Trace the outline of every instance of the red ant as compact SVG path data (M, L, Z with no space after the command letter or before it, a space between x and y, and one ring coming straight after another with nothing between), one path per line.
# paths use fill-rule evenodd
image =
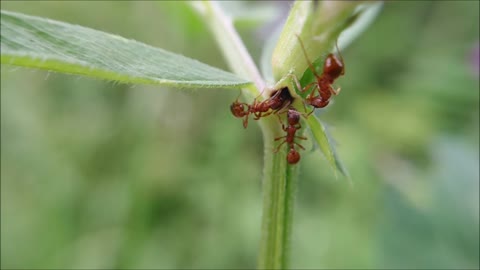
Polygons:
M248 118L251 113L253 113L255 117L254 120L257 120L261 118L277 112L290 105L294 101L290 94L289 90L285 87L280 90L276 91L272 96L263 102L259 102L255 99L252 105L245 103L239 102L238 99L233 102L230 107L231 111L234 116L239 118L244 117L243 124L244 128L246 128L248 124ZM270 108L272 110L269 112Z
M288 143L290 149L287 155L287 162L292 165L297 163L300 159L300 155L295 148L295 144L302 149L305 150L303 146L295 142L295 138L305 140L308 138L304 137L295 135L297 131L301 128L300 119L301 114L297 111L294 108L290 107L287 112L288 127L282 123L282 129L288 134L281 137L275 138L275 141L285 138L283 142L279 145L278 145L276 151L274 152L278 152L280 148L284 143Z
M313 65L310 61L308 57L303 43L297 34L298 41L300 42L301 47L310 69L315 77L316 81L309 84L303 88L302 92L305 92L313 86L318 88L319 96L314 96L314 90L308 95L306 99L306 103L316 108L321 108L326 107L329 103L332 94L337 96L341 89L341 87L335 90L332 85L337 78L345 74L345 70L343 58L340 53L336 42L336 47L340 57L340 59L335 56L334 54L330 53L325 60L323 69L323 73L320 75L317 74Z

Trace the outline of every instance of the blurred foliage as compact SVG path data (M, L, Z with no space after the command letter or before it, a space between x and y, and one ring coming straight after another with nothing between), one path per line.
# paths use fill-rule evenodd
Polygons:
M1 77L1 268L251 268L255 266L260 231L262 147L260 131L254 123L245 131L240 122L231 116L228 107L238 92L214 90L179 92L157 87L123 85L42 71L2 66ZM469 58L479 39L479 1L387 2L375 23L343 53L346 63L346 75L337 82L343 91L320 116L328 124L355 184L351 189L346 182L335 181L326 161L317 154L303 153L293 239L293 268L479 268L479 78ZM226 67L205 27L184 3L137 1L106 2L3 1L3 9L61 20L121 35L191 57L220 68ZM252 22L243 25L241 32L253 54L257 56L268 31Z

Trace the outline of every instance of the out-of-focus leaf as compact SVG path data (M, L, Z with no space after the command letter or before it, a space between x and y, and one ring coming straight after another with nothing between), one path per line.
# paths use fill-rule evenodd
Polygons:
M218 3L219 5L225 13L236 21L248 21L260 23L264 23L273 20L278 13L279 8L280 10L280 5L274 2L237 1L219 1Z
M369 3L359 6L358 9L359 14L357 18L351 25L341 32L338 38L338 46L340 50L344 49L369 27L373 22L382 9L383 5L383 2L377 2L372 4Z
M60 72L84 75L104 79L128 83L140 83L165 85L175 87L207 88L220 87L238 88L250 83L232 74L207 65L195 60L138 42L95 30L52 20L1 10L1 63L36 68L46 69Z
M323 154L324 154L327 160L331 166L334 170L335 176L337 176L337 170L341 172L344 176L350 179L349 173L339 158L337 154L334 146L327 132L325 126L321 122L315 115L312 115L307 118L307 122L310 128L314 138Z

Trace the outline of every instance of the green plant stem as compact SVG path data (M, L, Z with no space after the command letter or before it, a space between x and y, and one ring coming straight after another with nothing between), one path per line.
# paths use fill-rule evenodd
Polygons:
M287 165L285 148L275 154L273 153L274 145L273 134L264 133L265 147L263 190L263 209L262 230L258 262L258 269L283 269L287 268L289 260L291 231L292 232L293 212L297 179L298 165L291 166Z
M276 117L270 117L262 118L259 122L263 134L264 144L263 196L263 205L262 228L258 264L258 269L286 269L288 262L288 257L293 215L293 206L298 165L292 166L287 165L286 158L286 147L283 147L275 154L275 138L283 136L283 131ZM234 73L253 81L255 86L248 87L247 91L251 94L256 92L255 97L265 88L265 83L258 70L233 26L231 19L227 17L214 2L205 1L200 3L194 2L193 5L204 18L212 31L227 62ZM264 98L268 96L269 91L263 91Z
M194 1L191 3L198 13L203 16L207 24L211 30L220 48L222 54L226 60L231 70L236 74L246 79L250 79L254 84L256 88L248 87L245 89L256 97L265 87L265 83L258 70L254 62L233 25L232 19L226 15L218 5L217 3L210 1L204 1L200 2Z

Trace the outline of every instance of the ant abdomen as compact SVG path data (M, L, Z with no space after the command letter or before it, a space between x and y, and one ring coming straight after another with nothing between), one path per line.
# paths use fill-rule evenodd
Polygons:
M299 153L293 148L291 148L287 155L287 162L292 165L298 163L300 159L301 158Z
M333 54L329 54L325 61L324 66L323 74L330 77L331 78L331 82L332 84L334 80L342 75L344 75L344 65L341 59L339 59Z
M324 100L319 98L315 98L317 99L312 99L312 100L308 102L308 104L316 108L322 108L326 107L329 103L329 101L328 99Z

